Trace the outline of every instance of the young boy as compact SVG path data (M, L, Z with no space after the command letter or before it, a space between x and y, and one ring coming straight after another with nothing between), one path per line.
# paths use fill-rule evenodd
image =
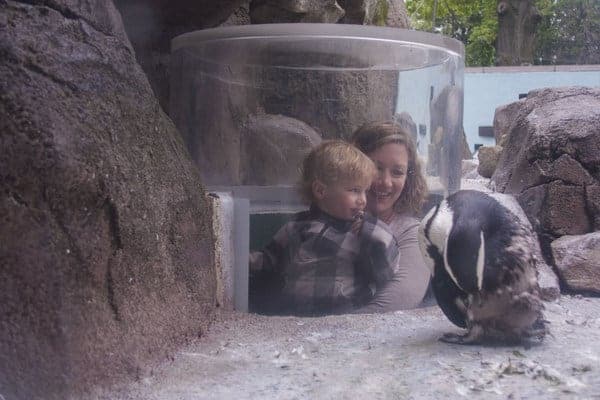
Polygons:
M376 169L372 161L352 144L339 140L321 142L304 160L300 188L301 194L310 204L310 210L297 214L279 230L262 252L252 253L250 259L251 280L258 273L280 283L274 293L270 293L274 307L270 308L269 312L303 315L317 315L349 312L365 304L373 297L374 289L379 289L392 278L399 254L397 243L386 225L370 215L365 215L366 194L376 173Z

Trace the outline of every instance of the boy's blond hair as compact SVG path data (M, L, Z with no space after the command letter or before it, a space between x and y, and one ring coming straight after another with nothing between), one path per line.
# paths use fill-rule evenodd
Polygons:
M302 165L301 174L301 180L299 186L300 193L304 200L310 203L315 201L312 187L313 183L318 180L326 185L331 185L336 183L352 181L359 183L370 183L375 176L377 171L375 166L371 159L360 150L352 144L342 140L325 140L315 147L305 158Z

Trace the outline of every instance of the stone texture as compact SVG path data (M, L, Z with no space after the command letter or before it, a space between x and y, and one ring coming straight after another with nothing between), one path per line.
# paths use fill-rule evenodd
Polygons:
M461 147L462 151L462 160L469 160L473 158L473 154L470 149L469 144L467 140L466 134L463 127L462 131L462 135L460 135Z
M242 126L245 121L245 116L258 112L256 101L250 94L256 84L250 72L241 67L223 65L188 56L184 50L173 52L171 60L171 87L173 92L178 94L170 99L171 117L176 124L190 154L200 172L204 183L208 185L240 185L240 161L241 155L240 138ZM236 80L230 79L231 75L236 75ZM205 71L198 75L196 71Z
M577 235L586 233L591 231L592 226L588 216L584 195L584 189L581 187L562 184L559 180L548 184L538 186L528 189L516 196L520 203L529 215L532 215L542 233L550 235L555 238L564 235Z
M179 128L191 154L198 166L205 183L212 185L240 185L242 181L240 174L240 140L247 115L262 114L283 115L306 123L324 138L348 138L352 132L367 120L392 120L399 72L366 68L379 61L373 58L374 49L362 42L353 42L336 52L331 42L324 41L296 40L292 48L287 41L272 41L251 46L245 41L229 42L227 46L205 44L203 57L192 57L185 47L173 52L171 63L171 88L176 95L171 100L171 116ZM280 65L295 66L294 68L273 68ZM316 65L324 68L302 68Z
M517 114L522 106L521 104L524 100L510 103L497 107L495 111L493 123L493 131L495 140L497 145L504 146L502 138L507 136L511 131L512 124L515 122Z
M497 193L487 193L512 212L519 220L529 234L527 238L529 245L536 260L536 266L538 274L538 281L542 298L546 301L556 300L560 294L560 290L559 281L551 266L546 263L542 254L540 245L531 224L516 198L514 196L495 192Z
M186 32L215 27L223 23L228 25L250 23L247 14L248 0L115 0L114 2L121 15L129 38L135 50L135 56L146 74L154 92L164 110L169 111L169 74L170 41L176 36Z
M133 379L148 371L153 362L165 359L175 348L204 332L214 315L215 275L212 264L211 208L205 197L204 190L172 122L162 112L124 34L119 15L110 1L64 1L26 2L0 1L0 218L0 366L0 394L7 399L48 399L85 398L85 392L96 385L108 385L116 381Z
M461 179L473 179L482 178L478 173L478 169L479 161L475 159L463 159L461 166ZM462 183L461 186L462 188Z
M600 376L596 373L600 368L600 299L562 296L558 300L545 304L544 316L548 320L551 333L542 344L530 347L521 345L483 345L463 346L449 345L438 340L445 331L462 331L452 325L437 306L382 314L346 315L317 318L274 317L236 313L224 314L205 337L185 349L156 373L134 384L126 392L106 398L138 400L227 399L243 400L268 399L412 399L427 400L450 399L549 399L556 400L595 399L600 385Z
M122 16L127 33L136 53L136 57L143 69L162 107L170 114L170 42L176 35L197 30L223 26L250 24L252 11L252 23L299 22L339 22L345 12L336 0L252 0L177 0L173 1L159 0L115 0L115 4ZM400 0L378 0L380 4L387 3L386 26L409 28L404 2ZM368 19L354 23L378 25L376 17L373 21ZM374 1L365 1L376 5Z
M506 146L492 179L498 191L515 194L530 219L543 237L547 237L551 240L563 235L577 235L590 232L597 225L598 215L596 188L600 183L598 173L600 163L600 89L577 87L542 89L529 92L527 98L505 108L510 116L505 119L511 121Z
M250 3L250 16L252 24L277 23L292 23L296 22L315 23L336 23L343 17L344 11L337 2L336 0L252 0Z
M345 11L345 14L341 22L347 24L375 25L382 26L386 26L406 29L410 28L410 20L403 0L338 0L338 2Z
M299 181L299 173L302 161L311 148L321 142L321 136L309 126L301 121L279 115L263 115L251 115L244 127L241 140L241 160L240 171L242 184L249 185L264 185L293 184Z
M263 90L259 95L261 105L267 113L285 115L303 121L315 129L324 138L349 138L352 132L367 121L391 120L393 116L393 107L397 90L398 71L374 70L366 69L371 61L365 53L367 49L361 44L354 50L344 49L342 53L325 52L321 49L314 50L309 43L300 51L292 52L283 49L288 65L315 65L332 67L332 69L270 69L263 75L262 84L273 90ZM271 58L276 53L265 53L264 58ZM327 101L327 106L323 106L323 101Z
M459 189L461 173L461 161L465 155L464 140L460 137L465 135L462 125L462 102L463 94L460 88L453 86L448 86L443 88L437 96L430 102L430 120L431 142L428 146L428 159L426 170L428 175L439 177L442 184L451 191Z
M600 232L594 232L583 235L569 236L564 236L556 240L551 243L552 252L560 278L567 288L576 292L591 293L600 294Z
M586 205L588 212L594 216L593 225L594 231L600 231L600 185L591 185L586 187Z
M233 13L222 23L218 26L230 26L243 25L247 25L251 23L250 16L249 6L250 0L246 0L240 7L233 11Z
M491 178L497 166L499 160L502 153L502 147L498 146L481 146L478 150L478 161L479 159L478 173L483 177L487 178Z
M522 188L530 188L535 186L542 185L556 181L559 181L567 185L572 185L581 187L594 184L595 180L581 164L565 153L553 161L542 159L532 161L530 167L516 170L514 171L511 183L505 190L511 192L519 191Z

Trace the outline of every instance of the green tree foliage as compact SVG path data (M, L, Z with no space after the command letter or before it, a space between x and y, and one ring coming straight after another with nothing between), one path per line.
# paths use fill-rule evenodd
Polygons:
M485 66L494 64L495 50L495 43L498 26L496 10L496 0L407 0L405 1L414 29L423 30L441 33L459 40L465 44L466 66Z
M536 5L542 16L542 20L536 33L536 43L535 60L536 64L600 64L600 0L538 0Z
M536 33L535 64L600 64L600 0L536 0L536 6L542 17ZM441 33L462 41L465 45L467 66L486 66L494 64L496 39L498 30L498 23L496 11L497 0L405 0L412 24L415 29Z

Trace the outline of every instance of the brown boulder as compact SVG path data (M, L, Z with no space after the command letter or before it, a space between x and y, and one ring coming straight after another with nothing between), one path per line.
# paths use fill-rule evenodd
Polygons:
M560 278L564 283L568 289L577 292L600 294L600 232L595 232L584 235L570 236L564 236L552 242L551 245L553 255Z
M252 0L250 3L250 17L253 24L302 22L311 23L337 23L344 15L344 11L337 2L336 0Z
M403 0L338 0L338 2L345 11L345 15L341 23L352 24L386 26L406 29L410 28L410 20Z
M287 66L307 66L311 68L265 68L261 83L267 88L259 92L260 102L267 113L285 115L303 121L311 126L325 138L349 138L352 132L366 122L391 120L393 116L393 106L397 92L398 71L374 69L382 59L379 46L366 46L364 41L349 42L337 53L331 48L334 42L322 41L318 43L307 41L297 43L291 52L286 42L282 45L274 44L261 56L267 65L272 65L274 59L280 57Z
M303 158L311 149L321 141L321 137L309 126L301 121L279 115L253 115L249 117L242 133L241 144L242 149L240 171L242 184L249 185L263 185L292 184L298 182L300 169Z
M428 146L428 160L426 168L427 174L439 177L441 182L451 192L459 189L461 176L462 160L465 155L464 140L461 136L466 136L461 122L463 94L462 89L456 86L448 85L442 89L438 95L430 102L430 120L431 142Z
M105 386L120 380L135 379L175 349L205 331L214 314L215 276L212 263L211 211L200 182L173 124L162 112L124 34L120 19L111 1L71 1L25 2L0 1L0 120L0 266L0 393L7 399L50 399L82 398L97 385Z
M564 234L574 235L588 233L596 226L599 218L597 203L596 188L600 183L597 171L600 164L600 89L577 87L534 90L527 97L510 107L513 121L510 126L507 143L492 179L499 191L515 194L530 219L536 223L539 233L555 238Z
M517 218L527 234L525 239L536 261L536 266L538 282L541 292L542 298L547 301L554 300L560 296L560 288L558 278L550 266L545 261L542 254L540 245L530 222L516 199L511 195L494 192L489 194L509 210Z
M590 185L586 187L586 204L588 212L594 216L593 225L594 231L600 231L600 185Z
M203 182L207 185L240 185L241 132L246 116L259 111L253 92L257 84L250 68L218 63L191 56L186 48L173 51L171 59L171 81L170 116L176 124L190 154L199 169ZM236 57L243 58L250 50L240 49ZM237 76L230 80L232 74Z
M481 146L478 150L478 159L479 163L477 171L482 177L487 178L491 178L497 166L499 160L502 153L502 147L498 146Z
M135 51L135 56L146 74L153 90L164 110L169 110L170 41L177 35L191 31L215 27L223 23L228 25L249 23L249 19L244 8L249 0L115 0L114 2L122 17L123 24ZM92 4L89 9L96 9Z
M171 63L172 77L171 116L179 128L184 140L206 183L210 185L241 185L244 179L240 176L241 136L248 115L270 114L286 116L306 123L324 138L348 138L354 130L367 121L392 119L397 89L398 71L378 69L386 53L366 40L349 41L342 47L339 41L315 41L309 36L306 40L307 26L296 24L298 28L275 26L260 27L248 26L236 31L224 30L221 34L245 34L248 40L202 41L205 32L193 32L179 37L175 40ZM323 32L339 36L345 32L345 26L321 24ZM299 36L293 40L281 40L280 36L292 30ZM251 39L265 32L274 36L270 41ZM380 46L390 45L384 41Z
M510 133L512 124L515 122L516 116L521 107L521 100L516 102L510 103L505 105L499 106L495 111L493 123L493 131L495 140L497 145L503 146L503 137L505 137Z

